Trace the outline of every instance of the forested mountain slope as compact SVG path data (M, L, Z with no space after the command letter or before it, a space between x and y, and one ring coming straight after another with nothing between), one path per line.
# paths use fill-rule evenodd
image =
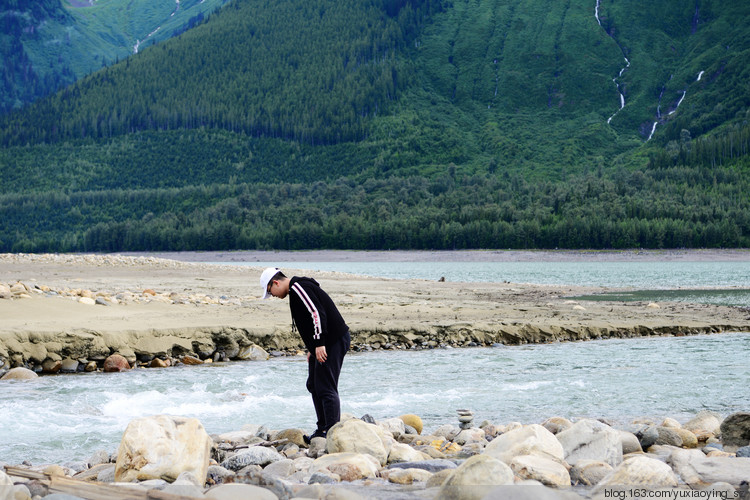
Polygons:
M0 5L0 50L5 68L0 77L0 113L15 109L55 91L94 71L127 57L151 44L168 39L200 23L214 10L224 4L228 0L180 0L176 1L130 0L4 0Z
M252 248L389 248L750 246L750 206L747 170L750 28L750 4L709 0L648 2L600 0L360 0L342 3L331 0L235 0L195 28L109 67L0 122L1 248L14 250Z

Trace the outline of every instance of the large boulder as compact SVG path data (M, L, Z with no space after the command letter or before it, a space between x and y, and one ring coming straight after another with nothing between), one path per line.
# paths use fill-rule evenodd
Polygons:
M33 371L23 367L17 367L11 369L0 378L0 380L26 380L38 378L38 375Z
M503 462L491 456L484 454L472 456L450 473L443 484L437 497L438 499L475 500L481 499L491 490L493 486L514 484L514 475L510 467Z
M0 470L0 500L15 500L14 488L14 484L4 471Z
M135 480L162 479L172 482L183 472L190 472L201 484L205 483L210 457L212 441L198 419L164 415L158 415L132 420L127 427L119 446L114 479L119 482L131 482Z
M571 479L567 468L557 461L543 457L531 455L516 456L510 463L511 470L520 478L525 479L536 480L547 486L562 487L567 487L571 486Z
M517 456L526 455L536 455L555 460L561 463L564 461L564 449L554 434L537 423L520 427L500 435L491 441L484 450L483 454L488 455L508 464Z
M349 452L367 454L376 458L381 465L385 465L393 442L392 436L377 425L367 423L358 419L349 419L335 424L327 433L326 449L329 454Z
M645 488L651 488L676 487L678 483L675 475L669 465L657 459L648 457L643 455L635 455L625 460L609 474L600 481L594 490L593 495L603 491L608 487L618 487L637 486Z
M702 489L711 484L721 482L730 484L738 489L741 482L750 479L750 458L720 457L707 457L701 450L685 450L679 449L673 451L668 460L675 472L689 485L694 489Z
M339 475L342 480L353 481L359 479L372 478L376 477L380 464L372 455L359 453L345 452L337 453L327 454L317 459L312 463L308 472L311 475L317 472L326 471L332 472Z
M604 461L614 467L621 463L623 458L621 437L618 431L603 423L592 419L585 419L577 422L569 428L557 434L557 438L565 451L565 460L571 465L575 465L577 461L583 459Z
M722 442L726 451L735 451L739 448L750 444L750 412L739 412L730 415L722 422L720 426Z

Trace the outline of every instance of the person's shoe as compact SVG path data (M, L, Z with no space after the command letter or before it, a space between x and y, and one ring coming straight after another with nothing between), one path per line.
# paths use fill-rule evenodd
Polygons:
M328 432L318 429L310 436L306 435L303 435L303 440L304 440L306 444L311 444L310 443L312 439L317 437L321 437L325 438Z

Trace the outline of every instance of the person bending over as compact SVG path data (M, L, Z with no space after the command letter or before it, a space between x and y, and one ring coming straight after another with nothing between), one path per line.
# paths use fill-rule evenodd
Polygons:
M284 300L288 295L293 329L298 331L307 349L308 370L307 389L311 394L317 418L317 428L311 436L304 436L307 442L316 437L326 437L327 431L340 420L340 400L338 390L338 381L344 357L350 346L350 336L349 329L333 301L314 279L306 277L287 277L277 268L266 268L261 275L260 282L263 289L263 300L273 296Z

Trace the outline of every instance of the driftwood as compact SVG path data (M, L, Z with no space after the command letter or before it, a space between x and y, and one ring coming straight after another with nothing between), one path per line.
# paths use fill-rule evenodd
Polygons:
M78 480L63 476L51 476L47 474L17 467L6 466L5 471L10 476L20 477L38 480L48 487L51 493L64 493L77 496L87 500L185 500L193 497L165 493L156 489L142 490L125 486Z

